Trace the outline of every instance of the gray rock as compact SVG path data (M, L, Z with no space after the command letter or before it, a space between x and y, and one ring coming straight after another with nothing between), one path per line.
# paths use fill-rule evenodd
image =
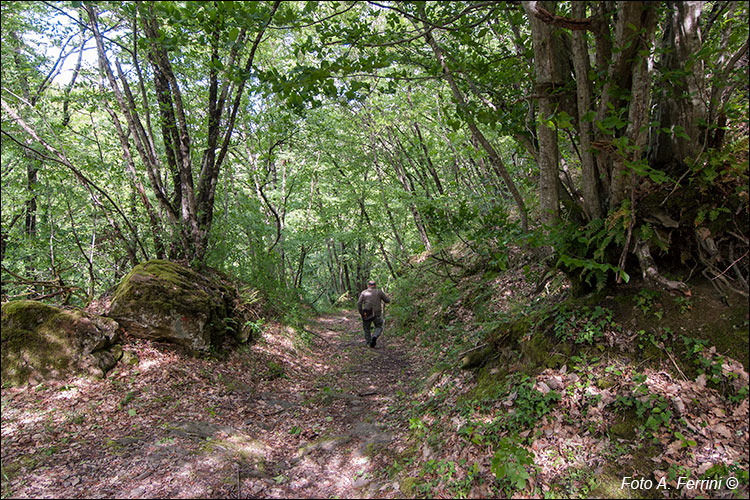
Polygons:
M217 425L205 422L189 421L182 422L174 422L169 425L170 431L173 434L179 435L184 437L204 439L211 437L221 431L225 432L228 434L234 434L237 432L230 427Z
M374 424L365 422L358 422L352 430L351 434L356 437L363 438L367 438L372 436L378 433L379 431L378 427Z

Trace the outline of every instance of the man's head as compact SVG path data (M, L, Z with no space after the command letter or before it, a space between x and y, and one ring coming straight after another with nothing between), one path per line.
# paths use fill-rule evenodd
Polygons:
M368 281L368 288L375 288L376 284L377 283L373 280L369 280L371 281Z

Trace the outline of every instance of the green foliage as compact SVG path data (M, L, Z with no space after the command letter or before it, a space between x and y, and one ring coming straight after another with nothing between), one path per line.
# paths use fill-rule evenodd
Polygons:
M527 467L534 469L533 455L527 450L509 437L505 436L497 444L496 450L491 460L491 470L501 485L511 491L518 490L522 490L526 488L527 481L531 476Z
M673 434L681 441L683 447L693 447L697 446L697 442L695 440L686 438L681 432L677 431Z
M676 464L671 464L667 471L667 476L670 482L676 483L678 478L683 477L689 479L691 475L691 472L689 468L685 466L680 465Z
M561 479L561 488L563 492L563 497L574 498L591 498L593 489L594 491L600 482L597 479L597 474L591 469L587 467L581 468L571 468L564 472Z
M693 338L685 335L681 335L687 357L693 364L701 374L705 374L710 382L717 384L722 381L722 365L724 362L724 357L718 354L710 352L707 348L708 344L707 340Z
M434 495L434 491L440 488L444 488L451 493L453 498L467 498L473 486L480 477L480 471L477 462L468 467L465 459L461 459L457 462L446 460L438 460L430 459L423 463L421 468L418 472L418 479L414 477L408 477L401 480L401 493L411 496L413 488L417 492L428 497ZM391 468L392 473L399 473L403 468L397 461ZM464 476L459 472L459 468L464 470Z
M650 393L648 386L646 383L647 379L646 375L637 372L633 374L632 381L634 385L630 395L620 396L616 399L615 405L621 409L634 409L639 422L643 422L640 427L648 436L654 436L664 428L669 429L672 424L672 419L673 415L670 402L660 395ZM689 446L691 441L686 440Z
M624 244L630 211L629 203L626 199L621 208L606 220L596 219L581 227L571 224L560 223L548 229L547 235L541 233L530 237L531 246L551 246L556 250L557 260L555 266L564 272L574 283L585 284L598 290L603 289L607 284L610 276L620 277L625 282L629 282L629 275L622 269L613 264L618 256L617 247ZM621 218L626 224L620 223Z
M513 412L508 414L504 419L502 426L507 430L516 432L531 428L553 409L552 408L561 400L561 395L555 391L549 391L546 395L534 388L534 381L528 375L522 374L514 385L514 390L516 397L513 402Z
M675 297L674 299L675 303L679 306L680 310L680 314L687 314L692 308L692 300L688 297Z
M557 338L567 341L573 341L578 344L593 345L604 337L605 331L610 330L620 331L620 327L613 320L613 312L609 309L597 305L591 310L587 305L574 308L564 304L557 309L553 329Z
M728 395L728 399L734 403L738 403L747 398L749 391L748 385L741 385L736 383L736 379L740 376L732 371L725 371L724 367L727 362L726 358L720 354L716 353L715 348L708 348L708 340L697 339L684 335L680 335L684 348L684 354L687 359L697 371L700 374L704 374L708 383L721 387Z
M646 289L641 289L638 294L633 297L636 304L642 311L645 316L654 304L655 300L659 297L659 293L657 291Z
M581 189L577 117L561 106L547 116L534 116L536 91L531 39L523 9L498 9L493 4L403 3L397 9L375 8L368 3L282 2L271 20L271 2L158 2L152 8L161 35L155 40L133 32L139 5L109 3L99 20L102 30L114 30L133 53L115 50L124 68L132 68L134 55L145 62L153 45L166 49L186 106L193 177L197 192L204 151L209 151L206 104L212 92L206 75L215 74L232 89L245 85L228 151L212 196L200 215L213 221L204 263L253 285L266 300L271 314L294 327L304 342L305 300L320 308L333 305L337 296L353 299L370 276L402 290L388 314L409 330L435 331L431 347L447 358L482 335L441 325L460 300L484 301L487 290L467 294L448 279L407 277L415 252L445 248L462 239L472 264L489 271L505 271L515 263L510 249L520 236L518 208L509 201L507 181L466 125L474 122L497 152L534 217L537 198L534 121L555 127L572 139L557 141L574 191ZM86 2L55 5L7 1L3 7L3 99L48 143L59 149L101 192L53 161L36 158L24 145L54 156L4 112L2 169L3 297L35 296L83 305L117 282L139 262L157 255L160 236L168 258L184 254L180 223L167 216L162 195L175 203L180 195L167 153L153 72L127 71L118 84L129 84L142 120L149 103L160 188L151 185L153 173L134 149L125 154L108 109L119 110L114 94L95 85L97 66L85 50L81 78L69 89L54 74L55 52L75 54L80 28L75 22ZM601 99L605 84L614 97L600 121L592 109L583 116L608 142L595 152L603 165L613 155L625 160L626 173L635 179L636 207L628 200L584 226L570 219L527 236L535 247L553 247L556 267L572 279L575 294L630 278L619 265L628 230L643 192L671 185L672 176L682 180L670 201L676 201L685 186L711 200L686 213L684 222L726 230L747 211L747 142L734 140L746 118L747 96L742 65L725 73L726 54L738 50L747 38L746 6L729 9L719 9L700 49L675 68L659 64L653 72L654 98L663 86L679 106L692 106L678 87L699 63L706 67L706 96L737 88L732 100L717 102L709 116L726 116L729 123L699 123L700 130L726 132L730 147L706 150L698 159L674 158L689 165L688 176L654 167L628 131L631 93L607 81L606 72L589 72L595 99ZM564 313L554 330L559 337L581 344L597 343L608 326L608 311L596 309ZM411 24L424 17L445 28L438 39L467 106L461 106L443 76L447 73ZM654 226L638 221L629 244L640 239L671 251ZM651 133L677 141L688 137L682 126L643 124ZM425 310L419 299L432 292L441 294L441 315ZM255 35L270 21L248 72L243 69ZM31 200L36 200L35 231L23 226ZM553 90L555 100L575 90L571 79ZM659 318L652 299L644 296L638 306ZM605 171L601 171L602 205L607 203ZM492 318L481 318L482 331L494 331ZM257 334L263 326L258 319L244 325ZM644 332L640 340L659 343L656 333ZM656 43L657 58L673 49ZM226 123L232 104L228 99L221 122ZM238 50L235 64L227 64L231 50ZM109 194L122 213L100 197ZM211 57L214 33L219 57ZM30 169L39 167L35 182L29 178ZM38 90L36 104L24 103ZM142 134L129 131L131 143ZM566 16L569 3L558 6Z
M255 321L249 321L251 320L246 321L244 326L249 329L252 337L262 334L264 325L265 325L265 321L262 317Z
M418 418L409 418L409 429L415 432L419 436L423 436L427 432L427 428L422 419Z
M667 327L654 330L640 330L637 332L637 341L639 349L645 349L649 346L654 346L661 349L662 347L668 351L671 351L671 347L666 345L667 341L671 340L673 336L673 332Z

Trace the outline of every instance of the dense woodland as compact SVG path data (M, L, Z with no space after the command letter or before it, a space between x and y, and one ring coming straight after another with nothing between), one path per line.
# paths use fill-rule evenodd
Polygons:
M683 349L724 354L713 388L747 419L747 310L750 242L748 168L748 3L735 1L573 2L522 1L416 2L365 1L153 2L6 1L2 3L2 304L29 299L67 308L102 308L134 267L154 260L175 262L203 275L217 272L263 296L265 320L253 318L252 326L293 325L308 343L323 334L307 324L309 315L349 307L371 278L395 296L390 334L411 337L413 346L441 331L434 359L490 369L511 336L519 359L534 358L526 332L537 328L578 348L595 346L600 333L599 357L622 345L603 331L632 319L634 336L643 324L685 323L691 310L707 312L694 321L731 313L732 340L714 326L709 341L676 340ZM589 489L543 490L524 469L532 440L486 442L462 427L470 441L514 466L492 459L493 489L453 488L426 480L441 476L436 460L421 447L415 456L434 462L418 483L359 494L392 496L585 495ZM747 494L748 428L722 423L743 446L722 471L738 471ZM680 369L660 331L649 338L669 370ZM10 485L13 456L5 452L11 423L3 421L3 482ZM239 468L236 490L161 491L161 495L241 495ZM414 439L427 441L431 427L415 416L405 422ZM525 303L505 310L493 297L506 291L523 295ZM698 371L681 376L687 381L712 373L705 363L686 361ZM555 366L537 364L518 385L543 369L572 369L570 360ZM626 319L612 300L632 291ZM260 496L306 495L293 490L252 490ZM117 491L87 490L89 495L117 496ZM629 357L647 361L643 348ZM477 398L502 399L492 391Z

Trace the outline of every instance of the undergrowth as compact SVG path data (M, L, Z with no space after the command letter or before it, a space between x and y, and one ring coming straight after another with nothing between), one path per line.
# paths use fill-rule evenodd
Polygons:
M517 258L510 252L502 270L481 265L490 261L479 257L463 266L447 270L456 274L441 278L419 267L396 283L396 296L409 298L395 301L389 311L398 331L419 346L434 368L418 399L405 404L410 424L410 447L394 461L390 474L400 479L401 491L408 496L547 496L578 498L592 496L619 496L621 475L616 465L631 456L633 473L653 478L660 473L655 458L670 444L680 453L696 456L706 441L686 416L688 411L700 412L698 399L682 401L663 391L662 380L698 381L695 391L712 390L722 405L747 404L748 388L742 365L731 359L734 344L715 344L704 336L706 296L672 297L632 283L617 293L605 288L598 293L573 297L560 275L547 275L546 286L533 292L535 282L519 285L511 279L540 281L546 274L531 258ZM581 448L538 449L539 444L553 439L559 426L573 430L602 448L594 453L610 467L605 474L581 465ZM748 457L736 461L726 459L700 475L684 464L684 470L666 466L665 481L671 481L672 495L680 495L677 481L681 473L703 478L733 470L741 477L747 476ZM747 328L746 308L718 318L733 329ZM471 372L460 372L461 354L481 352L485 359Z

